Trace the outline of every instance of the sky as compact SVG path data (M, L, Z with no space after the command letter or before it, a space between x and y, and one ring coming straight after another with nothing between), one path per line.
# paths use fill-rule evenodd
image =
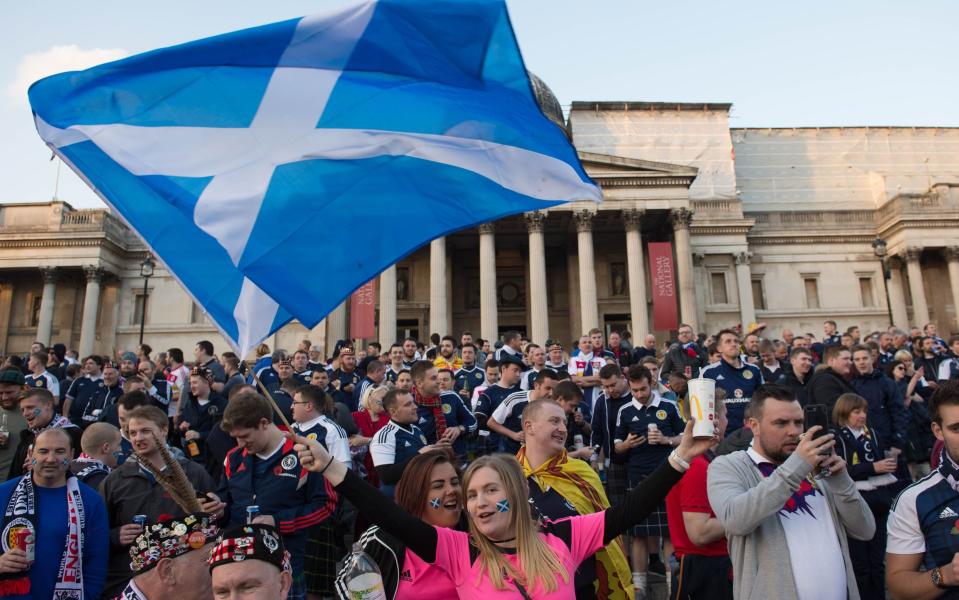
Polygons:
M953 28L959 20L959 3L952 0L846 0L839 2L699 1L651 2L644 0L507 0L527 68L543 78L567 110L572 101L616 100L623 101L732 102L731 127L853 126L959 126L959 77ZM78 208L104 205L65 165L59 170L35 130L25 93L30 83L47 75L87 67L137 53L239 29L288 19L346 4L345 0L202 0L168 0L152 3L106 0L87 2L40 0L33 2L4 2L0 15L11 27L5 28L0 57L0 203L49 201L54 195Z

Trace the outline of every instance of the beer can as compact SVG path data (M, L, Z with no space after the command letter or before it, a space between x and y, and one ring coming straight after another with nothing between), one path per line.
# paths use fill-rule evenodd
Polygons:
M581 449L585 446L584 441L584 437L580 434L576 434L574 437L574 445L577 450Z
M702 378L690 379L687 384L690 416L694 418L693 437L698 439L707 438L712 438L715 432L715 380Z
M27 561L35 561L35 536L33 532L27 529L21 529L15 533L16 546L25 552Z
M141 527L145 526L148 518L147 515L142 514L138 514L133 517L133 523L141 526Z
M247 522L248 524L252 523L255 518L259 515L260 509L258 505L251 505L246 508L247 516Z

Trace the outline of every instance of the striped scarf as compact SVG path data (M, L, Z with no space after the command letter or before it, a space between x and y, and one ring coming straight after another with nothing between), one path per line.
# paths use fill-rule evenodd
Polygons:
M435 423L436 440L440 440L443 436L447 428L446 420L443 411L442 401L440 395L429 397L425 397L415 388L413 388L414 397L416 404L423 407L432 409Z
M522 466L525 477L530 478L543 490L554 489L573 506L580 515L589 514L606 510L610 505L598 476L586 462L579 460L569 460L565 449L535 469L530 466L524 445L515 456ZM630 568L625 556L622 538L618 538L596 553L596 597L600 599L621 600L633 599L634 594Z

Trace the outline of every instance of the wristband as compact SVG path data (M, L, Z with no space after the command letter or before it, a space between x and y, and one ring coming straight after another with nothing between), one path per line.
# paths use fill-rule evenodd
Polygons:
M673 461L675 465L681 467L681 471L685 471L690 468L690 464L679 456L678 452L674 450L670 454L668 458Z

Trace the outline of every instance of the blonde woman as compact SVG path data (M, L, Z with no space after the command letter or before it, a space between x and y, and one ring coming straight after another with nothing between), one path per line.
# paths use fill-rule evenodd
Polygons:
M490 600L494 598L523 599L571 599L575 597L573 576L580 563L650 514L664 499L669 490L682 476L690 461L715 443L714 439L694 440L690 421L677 448L664 463L628 495L625 502L600 512L539 524L532 520L528 500L528 485L519 464L514 457L502 454L481 457L471 464L463 477L469 532L434 527L406 513L332 458L318 442L296 438L301 465L308 470L320 473L367 518L397 538L424 561L447 573L454 584L459 598Z
M349 442L354 455L363 452L362 462L367 475L366 480L375 486L379 487L379 480L373 465L371 455L367 450L373 435L389 422L389 414L383 409L383 399L389 388L383 385L369 386L364 392L360 400L360 409L352 414L354 421L359 429L359 433L350 437Z

